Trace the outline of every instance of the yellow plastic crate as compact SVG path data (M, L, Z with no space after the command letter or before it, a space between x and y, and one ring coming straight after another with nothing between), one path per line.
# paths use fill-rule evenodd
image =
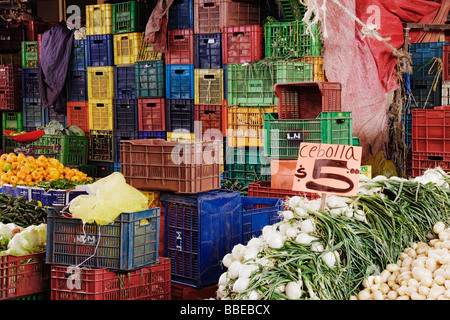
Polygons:
M323 57L319 56L306 56L308 57L304 57L301 59L297 60L297 62L310 63L313 65L313 77L312 81L322 81L320 82L326 81L325 72L324 68L323 67Z
M117 34L113 36L114 48L114 61L115 65L133 65L137 60L139 54L140 48L140 44L143 38L143 33L135 32L133 33Z
M106 66L104 67L88 67L88 99L114 99L114 66Z
M188 143L192 142L196 142L195 135L194 133L174 132L168 132L166 133L167 135L166 140L169 142L188 142Z
M147 191L139 190L147 197L148 201L148 208L150 209L154 207L161 207L160 196L160 192L158 191Z
M143 32L142 37L141 42L140 42L138 55L136 59L136 61L147 61L162 60L164 59L164 55L162 52L158 52L154 50L154 44L146 41L144 40L145 34Z
M89 109L89 126L90 130L104 130L113 131L113 99L91 99L88 101Z
M372 179L372 166L370 165L363 165L365 166L361 166L361 168L360 173L365 175L370 179Z
M266 107L249 107L229 106L228 110L227 145L231 147L249 147L253 146L258 147L264 147L264 113L278 113L278 106Z
M223 98L223 69L194 69L194 83L195 89L194 102L195 104L210 105L221 105Z
M97 4L95 5L86 5L86 35L112 34L112 4Z

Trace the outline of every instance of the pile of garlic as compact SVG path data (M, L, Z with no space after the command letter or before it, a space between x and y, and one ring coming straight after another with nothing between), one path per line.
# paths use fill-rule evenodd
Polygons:
M350 300L446 300L450 299L450 228L446 228L444 222L439 222L434 225L433 230L437 237L431 240L428 244L423 242L414 243L411 248L407 248L401 253L400 258L396 264L390 264L379 274L375 276L369 276L363 282L364 289L359 292L357 296L352 296Z

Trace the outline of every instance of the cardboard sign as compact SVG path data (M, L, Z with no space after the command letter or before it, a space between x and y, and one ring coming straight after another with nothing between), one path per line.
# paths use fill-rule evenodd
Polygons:
M357 192L361 167L362 147L355 146L313 143L301 143L300 146L293 186L292 190L297 191L342 195L345 196L354 196Z

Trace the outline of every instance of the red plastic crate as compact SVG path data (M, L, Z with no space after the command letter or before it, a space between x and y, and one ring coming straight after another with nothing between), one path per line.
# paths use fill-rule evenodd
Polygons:
M412 177L422 176L427 169L433 169L439 167L446 172L450 172L450 153L434 153L416 152L412 152Z
M89 106L87 101L68 101L67 104L67 126L75 125L81 128L85 133L89 133Z
M46 31L51 29L52 27L57 25L57 23L52 23L33 20L35 21L28 21L26 27L26 41L38 41L38 34L42 34Z
M226 135L227 123L227 107L223 105L194 105L194 118L196 122L201 122L201 138L208 140L216 134L212 129L218 130L222 133L222 137ZM197 132L196 130L193 131Z
M183 65L194 64L194 36L193 29L180 29L178 30L169 30L167 35L168 39L167 46L167 51L165 57L165 61L167 65L173 65L178 64Z
M21 87L18 87L14 88L1 88L0 91L0 111L21 111L22 109L22 98Z
M220 30L226 27L240 26L253 25L260 25L260 8L259 1L244 1L224 0L220 0Z
M412 109L412 125L411 140L412 152L439 153L450 153L450 106L440 106L433 109Z
M82 268L76 269L66 266L51 265L51 300L171 300L171 283L170 262L168 258L160 257L159 263L130 272L116 272L105 269L98 269Z
M37 38L38 44L38 60L40 60L41 45L42 41L43 33L39 34L38 34Z
M450 45L443 45L442 52L442 60L443 64L442 77L442 81L446 81L450 80L450 65L449 61L450 57Z
M261 181L257 182L252 182L248 184L248 196L251 197L282 198L283 200L287 197L297 196L301 196L305 197L310 200L319 198L319 194L315 193L307 193L298 191L294 191L283 189L276 189L271 187L271 181Z
M22 84L21 85L22 77L21 79L22 72L21 68L17 65L0 65L0 88L9 89L13 89L17 86L21 86Z
M264 56L264 36L263 29L258 25L248 25L244 26L228 27L223 28L222 36L223 46L222 44L223 52L223 64L234 63L253 62L262 59Z
M278 83L274 85L274 91L278 98L278 111L279 119L314 119L322 112L337 112L341 111L341 84L336 82L325 82L313 81L311 82L285 83Z
M219 286L215 285L205 287L201 289L197 289L190 286L174 282L172 282L171 291L171 300L195 300L216 299L216 292Z
M46 253L44 252L20 256L14 256L8 255L0 256L0 300L3 300L16 298L43 292L50 289L50 267L45 263Z
M166 131L165 108L165 99L163 98L161 99L138 99L138 121L139 131Z

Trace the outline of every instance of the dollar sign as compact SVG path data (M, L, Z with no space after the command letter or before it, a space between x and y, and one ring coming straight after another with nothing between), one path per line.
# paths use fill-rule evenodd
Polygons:
M305 173L305 168L302 166L301 166L297 169L297 173L295 175L297 178L302 179L306 177L307 175L306 171Z

